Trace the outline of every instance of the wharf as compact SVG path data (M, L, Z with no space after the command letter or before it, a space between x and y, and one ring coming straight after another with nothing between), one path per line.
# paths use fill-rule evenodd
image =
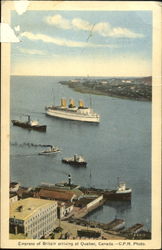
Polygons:
M119 229L124 227L125 223L125 221L120 219L115 219L112 221L108 223L102 223L94 221L90 221L82 218L83 219L79 218L75 218L73 217L68 220L70 224L71 223L74 224L88 227L93 228L99 228L103 230L109 231L114 234L114 232L120 231Z
M61 223L58 222L58 226L61 226L63 229L62 234L64 234L68 232L70 235L69 239L81 239L78 236L77 231L80 230L87 230L87 226L71 223L70 223L67 221L61 221ZM104 230L100 228L96 228L98 227L92 229L95 230L93 231L100 232L101 234L101 239L112 240L125 240L126 238L126 237L119 234L108 232L104 232Z
M106 201L107 200L103 199L101 201L94 205L89 208L85 207L81 208L75 207L74 210L73 214L73 218L77 219L82 218L84 217L98 208L102 206L103 206Z

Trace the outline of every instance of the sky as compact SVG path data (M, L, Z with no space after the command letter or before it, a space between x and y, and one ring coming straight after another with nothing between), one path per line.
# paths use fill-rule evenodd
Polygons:
M11 75L28 75L63 76L148 76L152 75L152 15L151 11L27 11L20 16L16 11L12 11L11 16L11 25L21 42L12 44L11 53Z

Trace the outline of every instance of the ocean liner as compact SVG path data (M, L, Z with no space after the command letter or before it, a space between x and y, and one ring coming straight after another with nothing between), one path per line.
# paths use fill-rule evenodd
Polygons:
M45 108L46 112L47 115L59 118L65 119L78 121L87 122L99 123L100 121L100 116L90 108L85 106L82 100L79 101L79 103L78 107L76 107L73 99L70 99L70 102L68 106L66 104L66 99L62 98L61 101L61 105L59 106L50 106Z

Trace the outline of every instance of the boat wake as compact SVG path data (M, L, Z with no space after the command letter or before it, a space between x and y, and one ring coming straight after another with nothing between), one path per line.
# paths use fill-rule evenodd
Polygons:
M37 144L30 142L19 143L17 142L11 142L11 146L16 146L21 147L25 146L30 147L51 147L54 145L44 144Z
M10 156L12 157L30 157L38 155L39 154L35 153L33 154L16 154Z

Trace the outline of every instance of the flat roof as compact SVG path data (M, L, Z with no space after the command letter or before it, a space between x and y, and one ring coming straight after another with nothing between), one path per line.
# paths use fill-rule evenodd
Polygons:
M40 208L43 207L47 207L45 206L51 205L58 202L54 201L42 199L32 198L27 198L15 202L11 204L10 209L10 218L13 218L23 220L27 219L27 217L29 217ZM20 211L19 212L18 208L22 207L22 210Z

